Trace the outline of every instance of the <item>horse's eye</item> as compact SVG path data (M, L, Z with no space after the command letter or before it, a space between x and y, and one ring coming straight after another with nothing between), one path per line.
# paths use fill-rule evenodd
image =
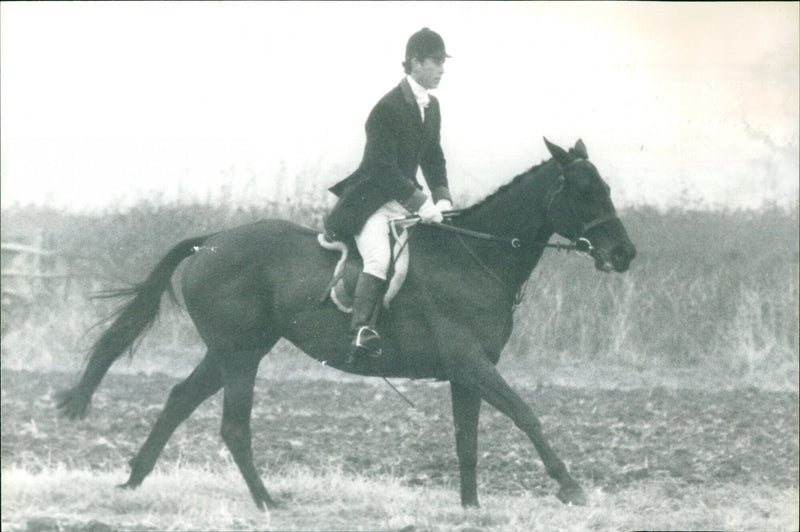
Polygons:
M576 190L580 195L585 196L589 196L592 194L593 190L590 179L584 177L580 177L575 180L575 186Z

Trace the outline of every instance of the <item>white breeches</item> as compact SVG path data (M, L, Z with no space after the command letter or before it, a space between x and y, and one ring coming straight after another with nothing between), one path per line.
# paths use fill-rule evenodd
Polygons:
M363 260L363 271L381 279L386 280L391 260L390 228L389 223L390 219L407 217L410 213L396 201L392 200L382 206L368 218L360 233L354 237L359 252Z

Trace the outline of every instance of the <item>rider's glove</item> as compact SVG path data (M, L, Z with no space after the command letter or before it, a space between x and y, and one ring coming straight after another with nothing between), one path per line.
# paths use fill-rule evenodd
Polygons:
M451 201L447 199L440 199L440 200L436 202L435 206L441 211L439 212L444 212L449 211L453 209L453 206Z
M443 221L443 217L439 208L428 198L423 205L422 205L417 213L419 216L422 223L428 223L435 222L440 223Z

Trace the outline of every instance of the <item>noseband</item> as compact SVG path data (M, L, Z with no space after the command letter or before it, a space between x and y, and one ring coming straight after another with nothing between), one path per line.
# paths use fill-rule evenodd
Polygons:
M617 213L613 210L608 213L594 218L587 222L582 222L575 207L573 198L568 196L567 202L574 218L577 220L580 225L576 238L569 238L572 242L571 249L575 250L578 255L585 256L590 255L595 249L590 240L585 236L587 232L594 228L619 219ZM563 191L565 179L563 172L558 178L558 188L551 193L545 217L549 218L552 205L556 197ZM572 164L581 159L577 159L568 164Z

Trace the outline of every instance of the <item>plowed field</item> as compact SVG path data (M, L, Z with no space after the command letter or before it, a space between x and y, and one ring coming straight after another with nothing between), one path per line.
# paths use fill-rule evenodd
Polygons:
M593 390L549 386L518 390L539 415L552 446L586 488L612 494L633 486L668 482L678 494L682 488L763 485L796 490L798 481L798 398L796 393L773 393L750 389L734 391L653 389L625 391ZM302 466L315 470L334 470L365 477L393 476L404 485L451 489L457 502L458 470L455 456L448 384L401 381L395 382L417 408L411 408L380 380L340 382L322 380L278 381L258 379L252 421L253 447L258 469L268 475ZM120 470L143 443L176 379L164 376L108 375L95 395L88 419L75 423L57 417L53 395L73 383L73 375L4 371L2 375L2 466L36 471L57 466L83 470ZM548 498L556 491L556 483L548 478L530 442L509 420L484 403L479 434L479 488L482 495L517 496L526 493ZM175 432L156 467L156 471L179 464L225 471L234 467L219 436L222 393L210 398Z

